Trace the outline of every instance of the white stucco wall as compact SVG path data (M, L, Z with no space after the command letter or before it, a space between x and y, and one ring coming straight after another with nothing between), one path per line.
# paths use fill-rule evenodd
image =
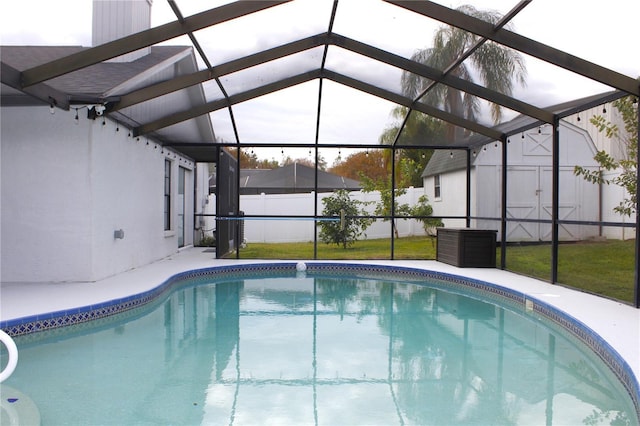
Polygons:
M433 216L466 216L466 170L450 171L446 176L442 175L440 183L440 197L435 197L434 180L433 176L427 177L423 180L425 193L428 197L433 208ZM464 227L466 222L464 219L443 219L444 226L449 228L454 227Z
M48 107L33 108L2 108L0 141L1 145L1 261L0 276L3 281L45 281L47 276L53 277L57 280L80 280L91 276L92 258L89 230L91 226L91 196L89 166L90 144L78 142L79 137L89 135L89 126L86 120L74 128L72 117L61 121L60 114L50 115ZM76 134L75 138L70 137L71 130Z
M88 121L85 110L79 110L79 124L74 124L74 112L57 111L52 115L47 107L7 107L2 109L1 124L1 182L2 186L1 221L1 280L23 282L93 281L161 259L178 250L176 202L179 166L187 168L185 216L185 245L193 243L193 183L195 166L191 161L169 152L141 137L139 141L127 136L128 132L107 119L104 126L101 119ZM165 233L163 219L164 179L164 159L171 154L172 168L172 200L174 205L171 231ZM114 239L114 230L124 230L124 239Z

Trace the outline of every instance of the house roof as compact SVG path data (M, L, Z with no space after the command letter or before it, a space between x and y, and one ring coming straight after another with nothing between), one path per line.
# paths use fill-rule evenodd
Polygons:
M95 104L104 104L112 118L130 127L157 117L158 105L161 101L163 113L173 113L188 106L192 108L205 104L205 97L201 86L192 86L173 94L173 102L151 98L147 103L151 106L147 108L134 108L130 107L114 108L121 94L129 93L158 81L194 72L197 68L192 46L152 46L148 54L130 62L101 62L60 75L47 81L45 90L64 95L64 99L70 109L90 108ZM186 145L175 149L192 158L202 161L217 161L217 152L214 145L215 137L209 117L204 115L192 120L159 130L149 136L167 145L176 140ZM2 46L0 53L3 69L18 73L71 55L91 50L91 48L78 46ZM42 105L42 101L28 91L19 91L7 84L4 80L1 89L2 105ZM190 142L198 146L189 146Z
M254 173L246 174L241 178L240 185L240 194L278 193L294 193L309 192L317 190L319 192L331 192L338 189L357 190L362 189L358 181L323 171L318 169L318 176L317 187L315 183L315 168L299 163L293 163L288 165L274 169L261 171Z
M189 54L192 48L188 46L155 46L150 49L150 53L134 61L126 63L118 62L102 62L59 76L48 81L49 86L74 96L92 96L98 99L107 95L109 91L131 80L137 76L180 54ZM85 51L91 48L76 46L2 46L0 54L3 62L20 71L31 68L74 53Z

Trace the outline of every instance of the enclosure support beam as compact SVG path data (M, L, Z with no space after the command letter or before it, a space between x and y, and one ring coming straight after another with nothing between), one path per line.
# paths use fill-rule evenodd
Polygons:
M493 24L427 0L422 1L402 0L384 0L387 2L473 33L537 58L554 65L631 94L640 95L640 89L635 79L585 60L502 28L496 30Z
M559 118L555 117L553 122L552 157L552 211L551 215L552 237L551 270L551 282L555 284L558 280L558 271L559 227L558 223L559 215Z
M318 218L318 172L319 150L319 130L320 126L322 102L323 84L323 79L319 79L318 95L316 119L315 140L315 156L314 179L314 216ZM318 259L317 247L318 241L317 234L318 236L316 224L319 222L314 222L314 259Z
M28 87L33 85L121 55L193 32L272 7L290 1L263 1L250 1L236 2L216 8L185 18L182 23L178 20L87 49L63 57L25 70L21 73L22 87Z
M508 139L504 138L502 141L502 160L501 183L501 246L500 269L506 269L506 253L507 231L507 183L508 185L507 176L507 151Z
M391 260L394 260L395 236L395 192L396 186L395 173L396 151L395 146L391 146L391 204L390 208L391 210L390 214L391 220L391 238L390 255Z
M638 207L638 200L640 200L640 174L637 166L640 165L640 150L636 148L636 203L635 207L636 213L636 225L635 230L636 234L635 245L635 264L634 287L634 304L636 308L640 308L640 275L639 271L640 263L640 213ZM638 108L637 124L640 129L640 108Z
M241 205L240 204L240 182L241 178L240 174L241 166L241 147L239 139L236 140L237 145L236 150L236 166L235 185L236 189L235 193L236 203L235 215L239 217ZM236 259L240 259L240 248L242 243L240 240L240 225L244 226L243 219L234 221L234 226L235 256Z

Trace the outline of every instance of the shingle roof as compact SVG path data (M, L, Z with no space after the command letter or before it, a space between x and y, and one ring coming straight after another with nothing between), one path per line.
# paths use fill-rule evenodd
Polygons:
M421 176L426 177L466 168L466 152L463 150L436 150L424 170ZM588 105L598 105L619 98L619 92L612 91L590 96L583 98L546 107L546 109L562 118L572 114ZM506 134L511 134L529 129L540 124L536 119L521 114L509 121L495 126L494 129ZM465 141L469 146L480 147L493 141L492 139L482 135L475 135ZM474 162L474 156L471 160L472 166Z
M134 61L125 63L113 62L102 62L74 72L50 80L46 83L54 88L66 93L98 96L104 94L113 88L125 82L168 59L186 50L190 50L191 46L155 46L150 48L150 53ZM0 53L1 60L19 71L22 71L89 48L78 46L2 46Z
M422 178L440 174L451 171L466 169L466 150L454 150L450 151L442 150L436 150L433 154L425 168L422 174Z
M276 169L264 171L250 175L241 181L241 193L245 194L254 193L278 193L307 192L315 190L315 172L314 168L298 163L294 163ZM355 190L362 189L358 181L340 176L320 170L318 170L318 182L317 187L319 191L331 191L340 189Z

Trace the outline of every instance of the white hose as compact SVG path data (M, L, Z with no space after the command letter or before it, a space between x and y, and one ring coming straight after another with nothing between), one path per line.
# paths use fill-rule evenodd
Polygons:
M16 345L13 339L6 333L0 329L0 340L6 347L8 351L8 360L7 364L5 368L0 374L0 384L9 377L10 377L17 365L18 361L18 350Z

